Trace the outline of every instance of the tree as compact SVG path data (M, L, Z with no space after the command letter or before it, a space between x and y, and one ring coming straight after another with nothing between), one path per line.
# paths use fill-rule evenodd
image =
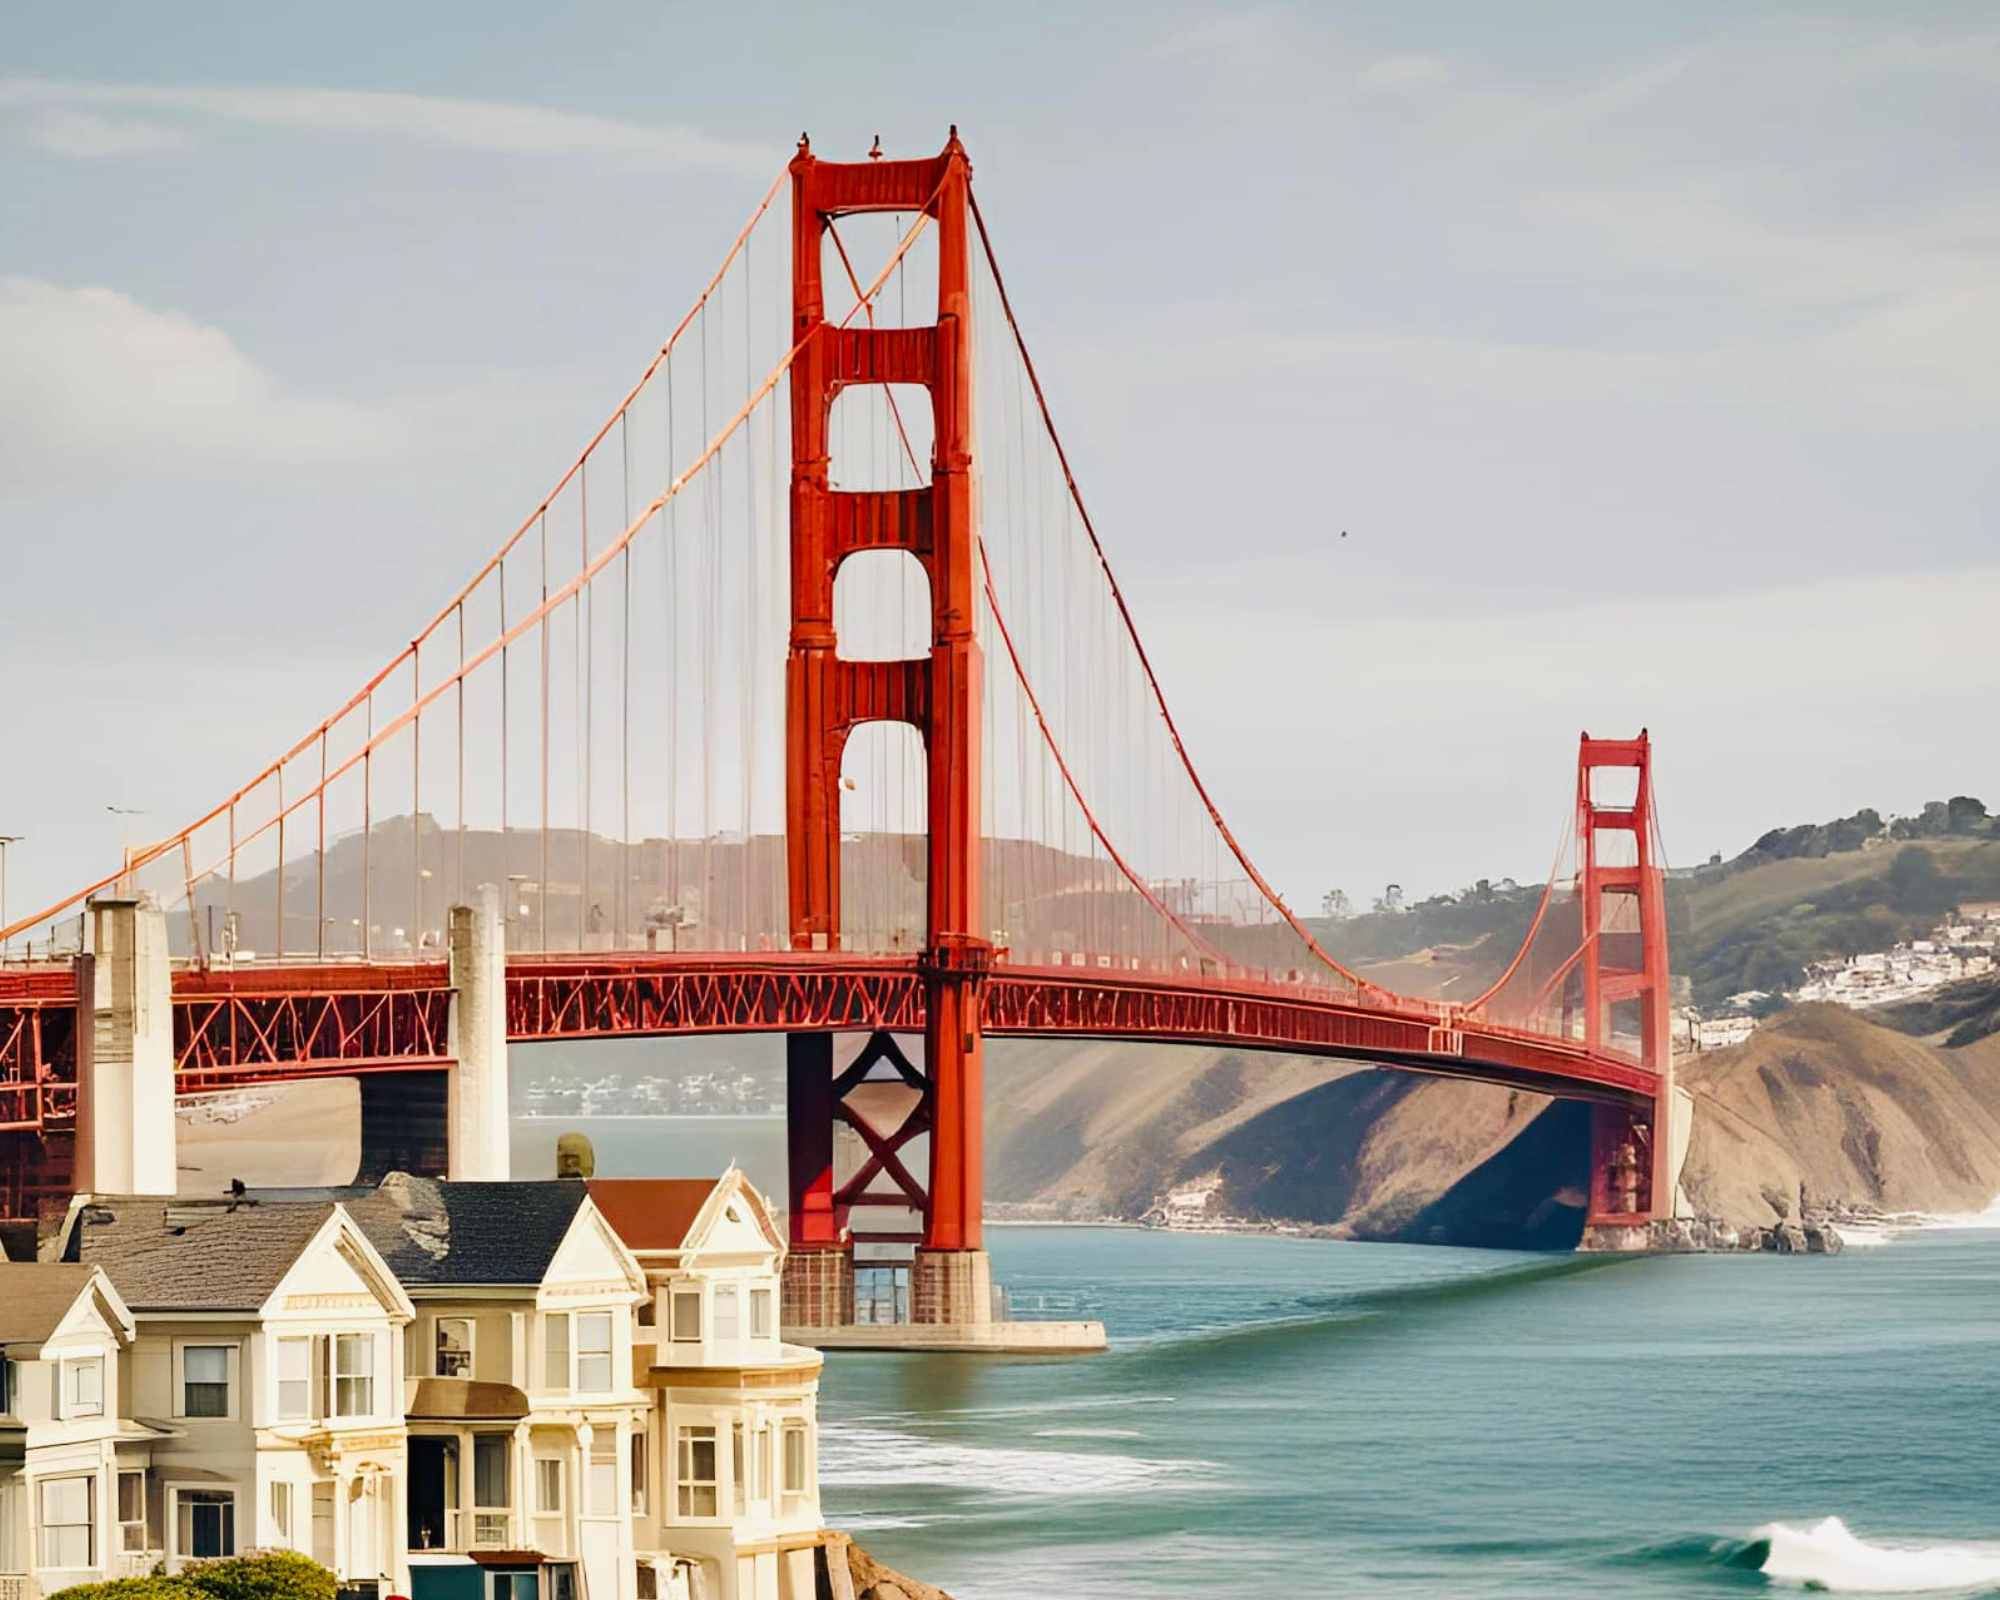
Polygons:
M1335 887L1324 894L1321 903L1322 916L1332 920L1344 920L1352 915L1352 906L1350 898L1344 890Z
M1392 882L1386 885L1384 893L1374 901L1373 910L1379 914L1400 914L1404 909L1404 891L1400 884Z
M1972 796L1954 796L1947 803L1947 831L1954 835L1975 834L1983 830L1988 820L1987 809L1981 801Z
M1892 900L1897 909L1913 913L1945 910L1951 899L1951 887L1940 870L1931 852L1922 845L1908 844L1898 851L1891 863L1887 876Z

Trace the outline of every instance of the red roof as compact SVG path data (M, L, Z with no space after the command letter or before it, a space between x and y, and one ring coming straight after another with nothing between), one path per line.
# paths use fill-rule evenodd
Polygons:
M592 1179L587 1184L590 1197L629 1250L637 1252L681 1250L700 1210L720 1180L715 1178L685 1179Z

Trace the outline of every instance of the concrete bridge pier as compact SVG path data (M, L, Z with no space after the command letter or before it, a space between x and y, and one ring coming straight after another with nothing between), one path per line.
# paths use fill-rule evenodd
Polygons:
M1669 1081L1658 1101L1646 1109L1604 1105L1593 1106L1590 1197L1581 1251L1621 1252L1673 1247L1669 1225L1688 1214L1681 1178L1691 1138L1693 1106L1691 1093Z
M157 905L130 899L92 899L88 904L91 929L90 951L78 957L78 1104L74 1184L79 1192L172 1196L176 1192L177 1168L171 963L165 915Z
M497 888L489 883L476 891L475 904L450 907L448 945L452 992L449 1017L449 1050L455 1064L449 1074L447 1151L448 1177L460 1180L509 1180L511 1173L509 1130L509 1082L505 1003L505 945Z

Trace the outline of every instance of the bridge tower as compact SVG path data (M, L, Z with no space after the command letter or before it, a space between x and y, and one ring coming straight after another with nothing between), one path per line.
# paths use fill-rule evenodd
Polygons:
M1583 949L1580 961L1584 1044L1595 1053L1635 1038L1640 1065L1659 1076L1659 1093L1650 1107L1594 1105L1587 1243L1597 1247L1642 1247L1649 1222L1673 1218L1687 1119L1673 1081L1667 924L1663 864L1657 857L1649 735L1628 740L1580 738L1577 819ZM1598 773L1632 773L1633 779L1612 799L1599 795Z
M959 1324L990 1320L990 1275L982 1245L982 994L993 951L981 932L980 756L981 659L976 634L977 561L968 162L955 130L935 159L821 162L803 137L793 165L793 334L800 347L791 367L790 632L786 684L788 886L791 942L797 950L833 950L840 945L840 782L842 749L851 730L865 721L901 721L916 728L926 748L928 816L923 1100L891 1144L919 1131L930 1134L930 1167L911 1297L915 1321ZM834 1191L833 1126L854 1069L834 1080L830 1034L792 1036L787 1051L792 1266L788 1267L788 1322L825 1325L851 1319L851 1266L845 1236L846 1209L858 1197ZM939 233L936 323L893 329L836 326L825 318L823 233L844 214L888 211L928 214ZM919 384L929 391L935 418L930 484L899 491L834 490L829 483L829 416L839 391L852 384ZM834 578L845 559L863 550L908 551L928 574L932 619L929 655L898 661L842 660L833 621ZM895 1041L880 1035L864 1054L915 1078ZM876 1164L909 1181L892 1151L873 1140Z

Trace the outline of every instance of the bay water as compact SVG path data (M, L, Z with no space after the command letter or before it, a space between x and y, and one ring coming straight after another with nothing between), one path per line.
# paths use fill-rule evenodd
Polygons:
M1834 1257L1706 1256L1610 1259L1101 1228L992 1227L987 1244L1018 1315L1101 1317L1112 1339L1109 1354L1073 1361L832 1353L822 1382L821 1478L826 1519L891 1564L968 1600L1260 1595L1603 1600L1809 1588L1845 1594L2000 1595L2000 1227L1921 1230ZM591 1132L605 1175L714 1172L736 1158L762 1187L783 1193L783 1119L694 1117L516 1121L516 1172L551 1171L558 1128Z

